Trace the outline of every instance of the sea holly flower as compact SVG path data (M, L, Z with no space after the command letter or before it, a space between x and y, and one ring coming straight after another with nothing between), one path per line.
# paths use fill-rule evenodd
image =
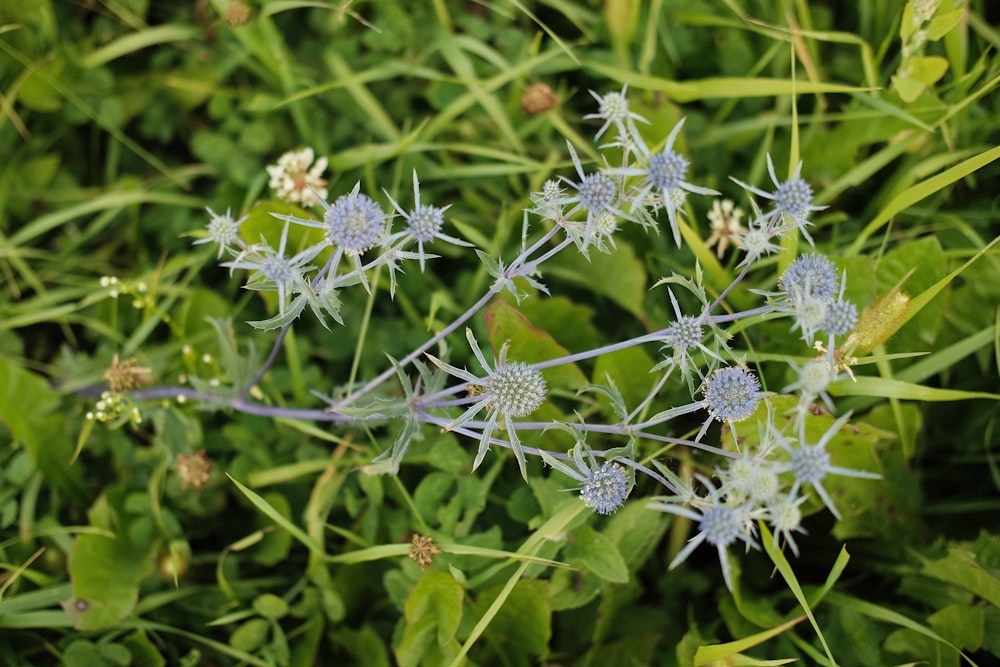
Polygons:
M327 158L322 157L313 163L315 157L313 149L308 147L298 151L289 151L281 156L276 165L270 165L265 168L270 176L269 187L275 191L275 195L278 199L307 206L313 206L326 198L327 192L325 186L327 181L321 177L328 164Z
M651 509L673 514L687 518L697 523L699 531L677 555L669 565L669 569L673 569L685 561L698 546L706 541L716 549L727 588L732 591L734 587L728 558L727 547L738 541L744 541L748 548L757 546L753 539L753 521L764 516L763 510L753 509L748 505L732 506L723 501L714 485L704 476L696 476L708 490L708 497L696 497L693 501L693 508L684 507L671 499L654 500L647 506Z
M283 220L305 226L324 230L326 243L334 248L334 253L324 270L328 285L332 287L337 280L337 269L344 254L353 258L354 270L351 277L341 278L341 282L355 278L370 292L369 286L359 257L382 241L386 227L387 217L378 204L367 195L359 192L360 183L358 181L351 192L340 196L331 204L324 199L319 200L325 211L322 222L289 215L271 214Z
M473 468L478 468L490 447L493 432L500 427L507 432L510 445L515 455L522 477L527 480L524 453L516 431L514 419L529 415L541 406L547 395L547 383L539 370L523 362L507 360L509 340L502 345L493 365L487 362L471 329L466 329L466 335L475 356L486 373L484 378L477 377L466 370L455 367L431 355L427 355L433 363L451 375L469 383L472 405L461 415L444 426L443 431L450 431L467 423L482 411L486 410L486 422L483 428Z
M414 208L407 212L386 192L387 196L399 215L407 221L408 225L406 230L389 236L385 242L387 246L398 240L416 240L418 247L417 254L422 272L425 266L424 243L429 243L436 240L442 240L457 246L472 247L472 244L445 234L441 232L444 222L443 214L451 206L439 207L421 204L418 176L415 169L413 173Z
M217 259L221 257L224 251L232 251L233 247L242 245L239 235L239 226L248 219L249 214L235 220L231 214L231 209L227 209L226 213L221 215L216 213L210 208L205 207L211 217L207 226L208 237L194 241L194 245L215 242L219 247Z
M792 228L798 228L809 243L813 246L813 241L806 228L810 223L808 217L811 212L823 210L826 206L815 206L811 204L813 193L811 186L800 177L802 162L798 164L791 178L783 182L778 180L770 154L766 156L768 172L776 188L774 192L768 192L731 177L733 181L745 189L761 197L771 200L774 205L773 209L765 215L764 220L772 232L779 233Z
M773 530L776 543L783 541L788 544L795 556L799 556L799 551L792 533L797 532L804 534L808 533L801 527L802 515L800 506L807 499L805 495L795 498L791 495L782 494L765 506L767 520Z
M835 265L831 260L817 253L799 256L789 268L785 270L779 279L778 284L783 293L778 300L794 304L800 296L815 299L826 304L831 303L837 294L838 286L838 277Z
M588 91L598 103L598 112L585 115L583 119L599 119L605 122L595 135L595 141L599 140L602 135L613 125L617 129L619 137L623 139L630 135L638 135L635 125L635 120L646 123L650 122L638 114L630 111L627 96L627 84L625 84L620 92L609 92L602 96L592 90Z
M767 226L759 207L754 200L749 200L754 213L749 223L746 231L735 236L736 244L745 255L744 259L740 262L739 267L751 265L761 258L780 251L780 247L771 240L777 235L770 231Z
M790 456L790 461L775 466L776 472L791 472L794 479L789 495L794 498L800 488L808 485L813 487L831 513L838 519L842 519L832 499L822 484L822 479L831 474L866 479L880 479L881 475L864 471L856 470L833 465L826 447L850 418L852 413L848 412L833 423L815 444L807 444L805 434L805 422L801 421L799 442L797 447L793 447L791 441L778 431L773 432L776 441Z
M317 246L312 246L290 258L285 256L289 226L287 221L282 231L278 248L274 249L262 238L261 242L244 249L234 260L221 264L232 271L238 269L250 271L250 275L244 287L253 290L272 290L278 293L279 315L285 315L290 306L290 298L294 292L303 293L311 291L305 275L314 268L309 263L321 249Z
M580 442L568 453L573 466L554 458L551 454L542 450L540 455L547 464L582 484L577 489L585 505L601 515L609 515L621 508L629 494L631 483L629 474L624 466L612 460L606 460L598 463L592 452Z
M619 182L606 173L600 172L585 174L580 159L572 145L567 142L568 147L579 181L572 181L562 176L562 180L576 190L576 194L570 195L557 202L561 205L572 205L571 209L565 213L565 219L571 218L578 211L586 212L586 225L582 242L578 244L583 249L590 244L594 236L595 223L600 216L610 213L627 220L634 221L632 217L619 208Z
M764 395L758 378L747 369L739 366L719 368L709 376L703 386L704 399L701 404L709 413L709 418L705 422L695 440L699 441L706 431L712 420L728 422L735 435L734 423L749 419L756 411Z
M687 193L710 195L720 195L716 190L692 184L686 181L690 161L672 148L684 122L684 117L675 126L667 138L663 151L653 153L637 132L635 136L637 151L637 165L608 170L609 173L625 176L636 175L644 177L629 193L633 211L653 205L661 205L666 209L675 244L680 248L681 242L678 216L681 211Z
M702 371L693 355L699 351L713 366L715 362L722 362L722 358L717 351L703 342L705 328L708 314L703 312L697 316L683 314L676 297L671 289L667 289L675 317L674 321L663 331L660 339L663 344L661 350L669 350L663 361L654 366L653 370L667 369L669 374L676 366L694 394L694 384L693 379L695 375L703 379ZM723 334L713 328L715 345L718 350L728 349ZM703 290L696 285L700 278L700 269L693 287L695 292L706 308Z

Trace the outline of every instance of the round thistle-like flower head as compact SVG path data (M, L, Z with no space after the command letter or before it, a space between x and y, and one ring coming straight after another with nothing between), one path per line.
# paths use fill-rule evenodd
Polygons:
M601 212L613 206L617 197L617 187L613 178L601 173L593 173L583 177L579 185L578 201L583 208L596 213Z
M732 508L721 504L714 504L703 512L699 525L700 532L704 535L704 539L717 547L724 548L744 536L744 524L738 512Z
M816 396L826 391L827 387L835 378L835 371L826 359L819 359L808 362L800 369L798 387L805 396Z
M599 104L598 114L602 117L614 123L625 121L629 116L629 107L627 98L621 93L612 91L598 98Z
M542 188L542 197L544 201L549 202L554 201L562 197L563 193L558 181L551 179L545 181Z
M759 379L745 368L737 367L727 367L716 370L705 383L703 405L717 421L739 422L749 418L754 414L761 400Z
M514 417L523 417L535 411L546 399L547 385L540 371L522 362L510 362L497 365L495 372L488 378L487 391L489 402L499 415Z
M603 238L612 237L618 229L618 219L611 211L603 211L595 216L593 224L594 234L599 238Z
M353 192L339 197L326 211L324 218L326 233L331 244L341 249L347 254L356 255L362 254L378 242L384 229L386 216L379 206L367 195L359 193L357 185Z
M222 255L223 251L239 243L239 226L250 216L244 216L237 220L232 217L231 209L227 209L226 213L221 215L206 207L210 217L207 227L208 237L194 242L195 245L213 242L219 245L218 258Z
M857 323L858 315L857 307L852 303L848 301L839 300L830 304L827 310L826 315L821 328L832 335L837 336L844 335L852 331Z
M437 237L444 224L444 208L427 205L420 205L409 214L409 231L416 240L422 242L431 242Z
M813 193L811 186L804 180L796 176L786 181L779 183L773 196L774 198L775 211L779 217L786 216L798 220L807 217L810 210Z
M831 460L823 444L801 446L792 452L790 465L796 481L802 484L815 484L823 479L831 469Z
M690 162L685 157L672 150L666 150L660 153L652 155L649 160L648 177L651 183L662 192L667 193L680 188L686 176Z
M613 513L622 507L628 494L628 475L624 467L619 464L609 461L592 470L588 478L584 481L580 494L585 504L599 514L606 515Z
M780 277L778 284L783 291L788 302L794 304L801 294L825 303L829 303L836 297L838 289L838 277L836 268L832 261L821 255L814 253L798 257L792 265Z
M681 316L667 328L663 336L664 342L672 348L675 353L689 350L698 346L703 336L703 327L699 319L691 316Z

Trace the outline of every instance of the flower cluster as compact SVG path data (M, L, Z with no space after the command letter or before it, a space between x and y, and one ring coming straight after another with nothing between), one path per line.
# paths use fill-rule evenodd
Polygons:
M821 436L812 438L815 400L835 410L828 388L842 369L843 348L836 343L857 328L858 308L844 299L847 278L831 260L815 252L795 258L776 280L776 291L746 290L765 303L740 312L726 298L766 256L782 251L781 238L800 235L809 243L813 214L820 211L799 161L788 179L780 180L769 154L766 167L774 189L766 190L732 179L746 191L748 214L728 198L711 201L707 239L693 227L689 195L718 196L717 190L696 184L692 162L683 150L684 118L680 118L660 145L642 135L648 121L631 109L626 88L602 95L591 91L599 110L583 118L601 121L595 135L606 151L596 163L585 162L571 142L566 145L573 171L547 179L525 210L521 249L510 261L475 250L493 283L474 305L390 369L345 396L332 397L324 416L343 422L405 417L407 426L378 464L393 472L423 423L476 440L475 470L490 452L512 452L522 478L528 479L528 456L538 456L552 469L573 480L582 503L601 516L621 509L641 475L668 490L648 504L650 508L694 521L698 532L670 563L676 567L704 542L716 549L727 586L734 587L727 549L741 541L748 550L757 546L758 522L768 522L779 539L797 554L805 501L814 493L836 518L841 516L823 482L831 474L875 479L875 474L833 465L828 449L844 429L850 414L834 419ZM305 310L342 321L339 291L357 284L373 292L373 271L388 270L392 296L404 261L415 261L425 271L429 245L444 242L461 249L472 245L445 232L450 206L426 202L414 171L412 203L362 192L360 183L329 201L322 176L326 161L307 149L285 155L269 172L278 198L323 208L320 218L272 212L281 223L258 239L244 240L246 216L209 212L206 236L195 243L215 243L226 268L247 272L246 289L270 291L277 296L277 315L254 326L285 331ZM519 281L547 294L542 278L548 261L566 250L616 252L615 237L630 223L655 233L667 228L674 244L701 243L701 257L713 246L719 259L732 247L737 274L726 289L709 294L699 266L691 276L672 275L653 286L668 285L664 304L671 317L663 328L635 338L540 361L536 353L515 359L526 346L503 341L489 360L469 326L465 336L482 374L449 363L445 338L480 312L495 294L506 290L523 299ZM593 410L577 411L579 424L540 417L560 413L573 394L549 383L543 371L646 344L659 346L659 358L650 369L658 378L646 396L630 406L611 381L581 390L600 394L618 418L613 424L594 423ZM809 349L820 349L819 357L790 365L797 378L781 391L797 395L795 407L778 414L761 365L747 366L753 350L737 351L728 324L789 317ZM704 468L684 480L656 461L652 470L639 462L639 448L647 441L694 448L723 456L726 465ZM526 437L552 427L569 433L575 445L565 454L525 446ZM671 381L679 380L691 400L649 416ZM247 396L272 363L284 338L281 334L268 361L240 394ZM620 436L626 445L601 451L587 444L588 437L606 442ZM395 375L402 383L402 394L376 391ZM747 447L748 422L757 425L759 444ZM672 428L683 416L690 421Z

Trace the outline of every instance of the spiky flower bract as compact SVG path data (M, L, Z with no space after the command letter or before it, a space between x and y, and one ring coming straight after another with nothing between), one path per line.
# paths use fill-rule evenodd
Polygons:
M633 175L643 176L642 180L631 189L628 196L632 203L632 211L662 205L666 210L674 241L677 246L681 245L680 227L678 217L687 194L719 195L718 191L689 183L686 179L690 161L673 148L676 139L684 123L684 117L675 126L669 135L662 151L654 152L647 146L641 135L635 133L633 137L637 150L637 164L608 171L622 176Z
M231 270L242 269L252 272L245 285L245 289L266 290L275 290L278 294L279 314L284 315L288 309L291 295L295 292L305 293L311 291L304 275L313 269L309 263L319 251L319 246L312 246L290 258L285 256L289 226L287 222L282 231L278 248L274 249L264 240L245 249L234 260L221 264Z
M549 453L543 450L539 453L548 465L582 484L574 490L578 490L585 505L599 515L607 515L615 512L623 506L631 488L631 478L625 467L611 459L598 463L594 454L580 438L581 434L568 424L556 424L555 427L568 431L577 438L577 444L568 453L569 463L557 459Z
M570 210L566 211L565 218L569 219L580 210L586 214L586 225L582 240L578 244L584 251L594 238L595 221L603 214L610 213L627 220L635 220L619 208L620 184L606 173L598 172L585 174L580 159L572 145L567 143L579 181L573 181L563 177L563 181L576 190L576 193L559 200L559 205L571 205Z
M509 340L502 345L493 366L486 360L471 330L467 328L466 335L475 356L487 375L483 379L428 354L431 361L448 373L477 387L485 387L484 391L472 397L472 405L461 415L444 426L443 430L450 431L464 425L485 409L487 413L486 422L483 426L478 449L473 468L478 468L489 449L493 432L500 426L506 430L511 448L515 454L523 479L527 479L524 453L516 431L514 419L529 415L541 406L547 395L547 383L539 370L523 362L508 362L507 357Z

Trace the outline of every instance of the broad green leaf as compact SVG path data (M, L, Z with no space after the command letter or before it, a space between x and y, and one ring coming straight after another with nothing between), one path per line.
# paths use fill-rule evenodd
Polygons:
M978 562L974 553L964 548L957 546L952 546L949 550L948 555L943 558L931 561L925 561L921 572L927 576L954 584L982 598L996 607L1000 607L1000 579Z
M947 638L956 645L971 650L976 650L981 647L984 635L987 630L985 626L985 608L981 606L954 604L945 607L928 617L929 623L938 633Z
M627 502L625 506L610 518L609 524L603 533L616 547L630 571L634 571L653 554L661 537L666 531L671 522L663 512L651 512L640 503Z
M570 565L592 572L603 580L614 583L626 583L629 579L628 568L615 543L586 524L575 529L570 535L569 541L565 549L565 558Z
M112 627L127 617L132 611L138 599L139 584L152 571L152 556L148 551L135 547L123 536L112 538L99 535L85 534L78 536L74 541L69 560L69 572L73 587L73 598L62 605L78 630L91 630Z
M509 361L519 361L527 363L537 363L568 355L568 351L547 332L536 327L511 305L501 300L495 300L484 313L491 342L496 352L508 339L510 343L507 357ZM575 364L567 364L548 368L542 371L550 387L557 387L575 389L586 384L586 378Z
M564 252L547 265L545 274L560 278L592 292L607 297L641 320L645 319L643 305L648 286L646 272L641 261L630 244L624 241L617 241L617 248L608 253L592 250L588 258L576 252Z
M460 584L449 573L431 570L424 573L406 601L405 610L406 626L401 640L395 651L398 662L402 667L444 664L457 654L460 646L455 636L462 616L464 592Z
M552 631L552 615L548 599L548 586L546 582L536 579L519 581L484 634L485 644L502 656L504 661L513 664L544 664ZM481 592L475 604L471 605L471 612L478 615L483 614L489 602L493 602L500 588L490 588Z
M292 534L280 529L279 531L265 531L263 538L258 546L252 552L252 557L254 561L266 566L274 566L286 559L292 545ZM262 495L263 499L277 512L287 520L291 521L291 508L287 499L278 492L270 492ZM270 527L271 523L266 517L257 515L255 523L263 530Z
M51 486L71 496L79 502L83 502L87 495L80 466L73 466L71 462L75 448L75 433L68 432L66 418L59 410L61 399L45 380L33 373L15 365L8 359L0 356L0 417L15 442L22 443Z

